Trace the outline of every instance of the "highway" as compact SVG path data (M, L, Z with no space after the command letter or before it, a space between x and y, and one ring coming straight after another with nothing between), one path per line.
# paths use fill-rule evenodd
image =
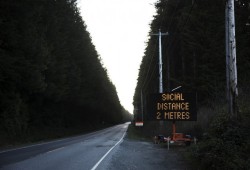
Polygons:
M125 136L129 123L127 123L118 125L105 129L79 136L52 141L44 143L41 143L5 151L0 151L0 169L3 170L45 170L43 169L50 170L89 170L102 169L101 166L106 157L110 157L114 154L113 150L123 142L123 137Z

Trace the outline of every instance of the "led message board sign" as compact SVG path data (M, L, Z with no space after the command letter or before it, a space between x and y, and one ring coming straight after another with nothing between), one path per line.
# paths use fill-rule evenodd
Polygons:
M157 120L174 121L172 120L181 121L196 121L197 119L196 104L196 95L197 94L193 93L171 92L173 93L163 93L153 94L148 97L147 102L147 116L148 120Z

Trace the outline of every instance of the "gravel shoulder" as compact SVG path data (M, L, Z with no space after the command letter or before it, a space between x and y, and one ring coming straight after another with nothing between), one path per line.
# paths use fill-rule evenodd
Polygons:
M109 158L105 162L101 167L101 169L106 169L113 170L117 169L122 170L155 170L153 169L162 170L188 170L191 169L187 167L187 164L183 158L184 151L183 147L172 147L168 150L166 144L155 144L152 142L142 141L138 140L130 139L126 136L123 141L114 151L115 153Z

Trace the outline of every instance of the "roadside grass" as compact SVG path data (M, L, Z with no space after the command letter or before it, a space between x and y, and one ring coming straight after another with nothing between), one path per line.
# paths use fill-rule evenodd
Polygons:
M187 170L195 170L199 169L198 163L194 158L193 154L197 148L197 145L193 144L189 145L191 146L186 146L185 144L179 145L181 144L175 144L177 143L171 144L169 145L169 149L168 151L168 147L167 143L164 143L160 144L160 147L166 150L166 152L172 152L177 153L186 164L187 168Z
M199 169L199 164L198 160L194 158L194 153L196 153L198 145L196 145L192 144L192 145L186 148L183 153L183 158L186 160L190 167L192 167L192 169Z

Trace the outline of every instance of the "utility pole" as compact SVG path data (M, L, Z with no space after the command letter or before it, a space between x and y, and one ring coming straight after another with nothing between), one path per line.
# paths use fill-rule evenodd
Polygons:
M150 34L153 35L157 35L159 38L159 93L163 93L163 87L162 72L162 52L161 41L161 37L165 35L168 35L168 33L161 33L161 31L159 28L159 33L155 34Z
M163 87L162 72L162 55L161 40L161 36L168 35L168 33L161 33L161 31L159 28L159 33L157 34L150 34L153 35L157 35L159 38L159 93L163 93ZM141 89L141 103L142 119L143 122L143 115L144 117L143 113L144 109L143 108L143 94Z
M225 26L226 38L226 69L227 89L227 95L228 111L231 117L237 117L237 113L236 98L238 96L237 79L237 74L236 55L236 47L235 28L235 23L234 4L234 0L228 0L226 4L225 15L226 22Z
M158 33L155 33L150 35L154 35L158 36L159 42L159 93L163 93L163 85L162 70L162 50L161 37L165 35L168 35L168 32L164 33L161 33L161 32L160 28ZM164 124L162 123L164 122L160 121L160 127Z

